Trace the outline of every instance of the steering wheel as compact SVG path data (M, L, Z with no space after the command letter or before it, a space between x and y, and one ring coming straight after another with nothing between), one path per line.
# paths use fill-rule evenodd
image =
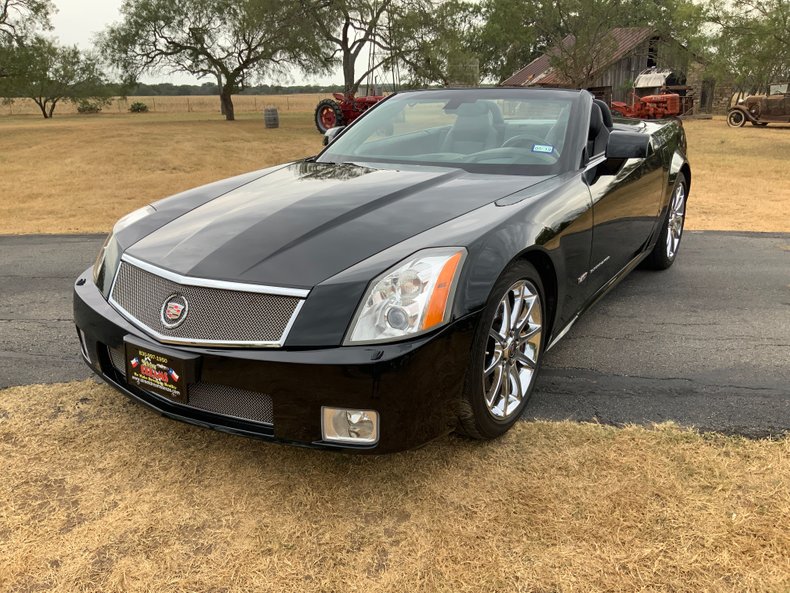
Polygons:
M538 144L546 145L546 140L543 138L527 134L522 134L511 137L503 143L502 148L513 147L518 147L532 149L533 145Z

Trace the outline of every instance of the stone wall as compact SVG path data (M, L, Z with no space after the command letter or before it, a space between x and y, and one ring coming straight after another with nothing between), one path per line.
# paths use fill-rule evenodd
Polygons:
M730 107L735 91L735 87L730 81L717 81L714 90L713 96L712 113L717 114L726 114Z
M688 66L688 71L686 75L686 85L691 88L691 92L694 98L694 107L693 114L697 114L705 111L701 108L701 104L704 75L704 67L701 63L692 60Z

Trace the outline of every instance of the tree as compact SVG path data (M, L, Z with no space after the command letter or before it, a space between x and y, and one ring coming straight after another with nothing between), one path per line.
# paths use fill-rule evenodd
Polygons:
M456 84L475 85L479 83L480 73L477 49L480 30L480 8L477 4L460 0L448 0L427 11L420 6L403 13L393 21L390 36L397 46L396 58L404 64L410 76L410 85L424 86L436 83L446 86Z
M53 9L49 0L0 0L0 79L11 76L12 64L17 59L16 52L18 42L38 29L50 29L49 15Z
M311 22L316 32L326 44L328 52L324 54L323 59L326 64L340 63L344 80L344 92L355 95L363 81L373 70L386 64L389 57L389 41L386 37L386 13L395 0L299 0L304 13ZM356 71L356 63L363 51L377 48L385 52L385 58L372 65L369 60L368 68L358 77Z
M310 70L320 68L321 43L308 26L298 4L276 0L124 0L121 10L123 21L105 31L101 44L112 63L119 67L127 81L133 81L143 73L152 71L187 72L199 78L208 77L218 82L222 110L227 120L235 120L232 96L266 74L283 70L286 66L294 64Z
M86 100L101 101L107 94L106 80L100 68L98 59L88 54L81 53L77 47L60 47L51 40L38 36L19 44L12 52L10 75L0 80L0 94L7 102L22 97L30 98L38 105L44 118L52 118L58 102L65 101L77 103Z
M49 29L50 25L49 17L53 9L49 0L0 0L0 38L17 39L36 28Z
M342 69L345 93L356 94L364 80L377 70L391 68L404 54L403 45L408 41L397 35L397 21L407 14L412 14L416 11L431 12L431 0L299 0L302 10L317 34L329 49L322 59L327 66L339 63ZM357 63L361 56L368 58L367 65L361 73L357 71Z
M750 93L765 91L771 82L784 81L790 79L790 39L787 34L790 24L790 7L785 0L738 0L725 4L715 0L708 4L710 19L717 31L711 36L711 50L710 55L711 69L719 78L733 80L738 91Z
M621 0L559 0L555 2L545 2L542 12L544 17L537 22L537 27L542 33L550 48L550 63L565 81L574 87L585 88L592 82L595 73L605 64L616 47L616 43L611 34L611 30L622 18L623 7Z

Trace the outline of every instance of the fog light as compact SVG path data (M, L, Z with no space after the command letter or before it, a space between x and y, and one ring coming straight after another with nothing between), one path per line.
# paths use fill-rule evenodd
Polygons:
M370 410L362 410L322 407L322 436L325 441L353 444L375 444L379 439L378 412Z

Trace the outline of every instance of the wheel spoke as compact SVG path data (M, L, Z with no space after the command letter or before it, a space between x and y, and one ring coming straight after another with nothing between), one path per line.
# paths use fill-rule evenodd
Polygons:
M525 285L521 284L513 293L513 309L511 315L511 319L510 328L511 332L517 331L521 324L520 320L523 312L526 319L527 315L525 309L526 302L525 295Z
M513 394L518 405L523 399L523 388L520 374L517 368L515 366L511 368L509 374L513 380L516 388Z
M528 305L522 319L518 323L516 330L516 335L521 335L525 327L528 326L530 320L535 310L535 305L538 300L536 296L532 295L528 298L524 300Z
M534 370L536 367L536 361L531 358L525 351L518 350L516 354L516 361L529 369Z
M501 302L502 310L502 323L500 329L501 334L506 338L510 332L512 328L512 307L510 303L509 296L509 292Z
M489 335L495 342L500 348L504 347L507 338L506 335L503 335L492 327L489 332Z
M487 392L485 397L487 405L491 408L495 407L495 404L502 390L503 376L503 367L501 364L495 367L496 371L494 377L493 383Z
M495 367L501 363L503 353L501 347L497 345L494 350L491 361L488 366L484 370L484 375L489 375L493 371Z
M528 341L536 335L540 334L541 330L540 324L535 324L534 326L530 325L527 326L527 330L521 333L519 336L522 341Z
M509 370L504 363L501 368L501 397L503 401L503 410L502 415L507 417L507 413L508 401L510 396L511 388L510 379L510 375Z

